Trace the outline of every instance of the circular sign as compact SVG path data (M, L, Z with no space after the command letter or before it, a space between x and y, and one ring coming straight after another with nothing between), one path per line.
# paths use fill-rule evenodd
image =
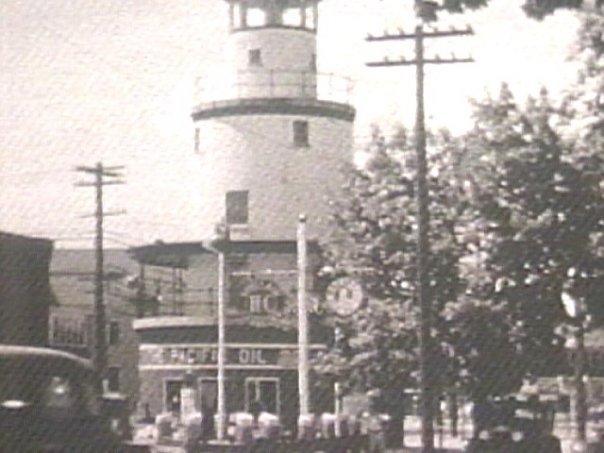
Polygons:
M331 311L341 316L350 316L362 305L364 295L362 287L360 283L354 279L347 277L341 277L332 282L327 288L326 293L326 298L327 308Z

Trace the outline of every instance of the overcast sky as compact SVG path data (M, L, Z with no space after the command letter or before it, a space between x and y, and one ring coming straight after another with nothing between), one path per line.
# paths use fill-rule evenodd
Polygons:
M73 170L76 165L124 165L125 185L106 188L106 210L127 210L125 215L106 218L107 246L135 245L157 240L201 240L196 231L203 220L203 202L197 194L199 161L193 150L193 131L190 116L196 79L219 68L228 27L226 2L217 0L1 0L0 11L0 230L55 239L58 247L92 246L93 219L81 217L94 211L94 194L91 188L74 188L74 183L92 179ZM481 97L488 90L497 91L501 82L506 81L521 98L545 85L555 94L573 81L575 68L567 59L578 21L571 13L559 13L539 23L525 18L519 6L522 0L493 0L492 6L478 13L442 19L442 26L472 24L477 35L430 44L427 53L473 55L477 63L429 67L426 82L426 107L429 126L447 126L459 132L469 125L468 96ZM372 122L387 127L396 121L413 125L415 79L411 68L367 69L365 62L413 54L409 43L365 43L367 33L379 34L386 28L413 28L413 17L404 0L325 0L320 7L319 71L351 77L355 82L353 102L358 112L355 130L356 147L362 150Z

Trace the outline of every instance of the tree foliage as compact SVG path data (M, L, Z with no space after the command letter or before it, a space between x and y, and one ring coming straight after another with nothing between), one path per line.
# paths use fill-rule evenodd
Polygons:
M367 304L350 318L336 320L341 336L338 347L333 354L322 357L321 366L324 372L338 373L348 381L350 387L366 390L378 388L389 394L394 389L402 390L415 384L417 365L417 333L418 311L416 296L416 244L415 153L407 138L405 131L401 129L389 143L377 131L370 152L371 156L365 168L352 171L346 194L333 209L335 231L325 245L326 258L334 267L335 276L349 275L362 280L368 299ZM432 137L430 185L431 206L430 239L433 252L430 256L428 268L435 314L440 312L446 304L455 300L461 284L458 277L459 248L455 240L455 222L459 208L457 182L451 169L456 167L450 163L451 154L444 151L453 145L453 139L445 132ZM444 355L437 352L435 361L444 364ZM439 317L435 315L435 333L439 332Z
M595 323L604 323L604 309L599 298L604 291L604 167L601 154L604 144L604 16L599 9L584 16L576 53L583 63L578 83L570 88L563 102L556 105L545 90L521 105L505 85L499 94L474 102L474 129L459 139L446 133L430 134L428 155L430 204L430 292L433 308L434 367L438 369L443 388L454 385L477 400L517 390L525 376L562 372L564 345L558 328L570 321L560 298L567 291L583 302ZM376 131L367 166L353 170L345 196L334 207L334 233L325 245L326 258L335 271L330 278L348 274L362 279L369 302L350 318L333 320L340 332L335 350L323 357L319 368L347 382L350 388L380 388L387 394L414 384L416 378L418 310L415 289L416 257L415 153L404 129L388 142ZM581 7L580 2L531 2L545 14L561 7ZM487 2L446 2L444 7L478 8Z
M582 9L588 1L580 0L525 0L522 8L528 16L540 20L560 9ZM442 4L443 10L452 13L462 13L471 10L481 8L489 4L491 0L444 0ZM601 0L595 0L595 3L599 9L604 2Z

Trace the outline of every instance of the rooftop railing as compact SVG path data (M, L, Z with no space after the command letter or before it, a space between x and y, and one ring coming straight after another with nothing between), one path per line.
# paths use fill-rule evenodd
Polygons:
M319 73L311 71L276 70L239 71L235 76L217 76L198 79L195 88L195 104L209 104L224 101L231 101L241 99L276 98L289 98L335 102L343 104L351 104L354 85L352 79L331 73Z

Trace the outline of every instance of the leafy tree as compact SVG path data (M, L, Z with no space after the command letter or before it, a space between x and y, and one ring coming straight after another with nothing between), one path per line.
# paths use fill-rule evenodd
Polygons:
M386 395L400 394L404 388L415 386L417 365L417 334L418 308L416 300L416 238L415 153L404 130L400 130L389 143L379 133L375 133L371 156L365 168L352 171L345 197L337 202L333 211L334 233L324 246L327 261L335 268L332 278L342 275L350 275L362 280L368 299L366 305L348 319L333 319L342 336L334 352L322 358L319 368L325 373L337 374L348 383L349 389L380 389ZM445 132L431 138L435 146L431 147L430 195L432 200L430 238L432 250L428 267L431 284L431 293L434 309L435 332L439 332L439 314L447 303L455 300L460 289L457 264L460 250L454 238L458 191L455 178L447 177L453 167L445 150L454 140ZM444 369L445 356L436 347L434 368Z
M593 235L600 235L604 205L599 184L601 179L592 172L588 172L573 158L574 149L561 139L557 126L562 120L562 112L553 107L544 90L538 99L531 99L524 109L518 105L507 88L503 87L499 98L476 103L476 125L468 140L482 150L481 162L490 171L480 174L482 179L475 181L475 197L480 229L480 245L489 284L482 296L491 298L494 304L504 306L518 346L525 360L521 368L527 372L539 375L559 371L550 367L551 363L558 363L563 344L555 329L567 319L561 303L561 292L570 286L592 303L598 291L601 264Z
M604 187L604 157L602 153L604 146L604 66L604 12L600 10L581 16L582 21L574 51L575 58L581 62L578 79L568 92L564 102L564 121L561 126L566 141L572 145L573 152L568 158L572 165L588 178L593 186L599 186L601 191ZM574 275L570 285L574 290L587 304L589 313L597 324L601 324L604 319L604 310L598 296L604 289L602 278L602 270L604 266L604 235L602 231L603 224L601 218L594 218L598 223L598 228L594 228L590 235L591 259L580 267L571 270Z
M522 8L528 16L537 19L542 19L560 9L581 9L591 2L580 0L525 0ZM444 0L442 3L443 10L452 13L461 13L486 6L490 3L490 0ZM593 0L598 8L604 3L602 0Z

